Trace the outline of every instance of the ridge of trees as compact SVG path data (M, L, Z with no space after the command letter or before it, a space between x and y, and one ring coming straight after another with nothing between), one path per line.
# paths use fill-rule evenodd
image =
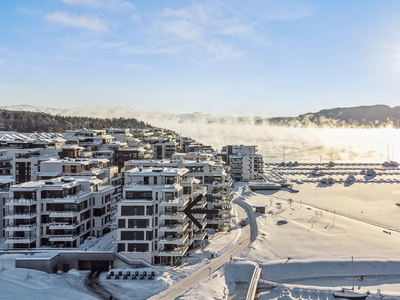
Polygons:
M61 133L67 130L83 128L98 129L111 128L152 128L153 126L145 122L132 118L103 118L81 117L67 116L51 115L47 113L40 112L20 111L16 111L0 109L0 130L3 131L28 132L56 132Z

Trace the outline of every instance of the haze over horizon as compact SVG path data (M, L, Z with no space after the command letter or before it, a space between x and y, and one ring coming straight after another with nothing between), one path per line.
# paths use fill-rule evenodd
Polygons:
M305 127L287 126L276 126L268 124L257 125L251 117L246 118L246 122L239 122L239 118L227 115L196 113L179 114L161 110L155 111L136 110L130 107L57 107L19 106L0 106L0 109L26 110L49 113L53 115L99 117L134 117L155 126L171 129L184 136L188 136L203 144L209 145L218 150L223 146L233 144L258 145L259 153L264 156L265 162L297 161L302 162L327 162L331 160L338 162L371 162L378 163L387 160L397 160L400 156L400 131L389 126L379 128L325 127L319 128L311 124Z
M398 105L400 70L397 16L400 12L400 3L396 1L364 1L360 2L300 0L280 1L233 1L164 1L150 2L115 0L76 0L34 1L23 0L16 2L8 1L4 3L0 12L0 105L25 104L49 107L61 106L130 106L140 110L164 110L174 112L200 112L233 115L293 116L326 108L381 104Z

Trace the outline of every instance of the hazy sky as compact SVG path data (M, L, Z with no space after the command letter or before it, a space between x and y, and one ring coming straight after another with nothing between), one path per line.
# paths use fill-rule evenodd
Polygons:
M320 0L316 1L266 0L154 1L92 0L21 0L17 1L2 1L0 12L0 104L27 104L45 106L85 106L104 105L108 106L127 105L144 110L199 111L232 114L253 114L267 116L292 115L334 107L378 104L399 105L400 83L400 1L383 0L377 1Z

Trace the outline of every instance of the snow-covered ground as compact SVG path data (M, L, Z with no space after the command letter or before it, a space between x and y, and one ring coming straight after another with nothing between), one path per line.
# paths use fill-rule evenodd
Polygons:
M254 213L256 224L249 224L257 228L257 238L247 249L243 251L239 260L258 263L262 270L257 299L285 300L296 299L333 299L333 291L346 287L351 288L354 277L355 291L364 292L371 291L370 299L380 299L378 288L386 299L400 299L400 235L397 231L400 225L398 218L400 208L396 205L400 188L396 185L369 183L355 183L351 185L338 184L322 187L317 183L304 183L294 187L300 191L296 194L288 190L253 192L243 185L239 189L240 195L239 200L253 209L257 206L266 206L266 214ZM248 286L240 280L232 278L227 264L208 278L204 279L183 295L181 299L241 299L239 294L228 287L238 283L245 290ZM272 289L267 288L264 282L272 282L277 286ZM360 274L364 274L364 281L357 280ZM234 272L241 273L241 269L237 266ZM353 255L354 263L350 263ZM200 287L206 286L207 290Z
M25 256L20 254L5 254L0 257L1 264L0 281L0 299L5 300L26 299L35 300L52 299L56 300L71 299L91 300L96 298L88 294L83 284L84 279L87 275L87 272L70 271L68 275L50 274L38 271L23 269L17 269L14 267L15 263L15 258Z

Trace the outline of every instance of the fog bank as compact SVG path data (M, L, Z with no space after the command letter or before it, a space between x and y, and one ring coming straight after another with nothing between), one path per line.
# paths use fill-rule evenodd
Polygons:
M389 150L389 157L394 160L400 157L397 153L400 149L400 130L389 127L380 129L330 128L318 128L311 126L306 128L292 127L284 127L265 125L255 125L252 117L239 118L234 116L207 114L199 112L185 113L175 113L164 111L150 111L136 110L129 106L109 107L40 107L19 105L17 106L6 106L0 107L5 109L38 111L67 116L84 116L104 118L117 117L133 117L156 126L172 129L184 136L189 136L204 144L212 145L216 149L220 149L223 145L234 144L259 145L259 151L264 157L265 162L293 161L306 162L326 162L331 160L345 162L357 161L368 162L382 162L387 159Z

